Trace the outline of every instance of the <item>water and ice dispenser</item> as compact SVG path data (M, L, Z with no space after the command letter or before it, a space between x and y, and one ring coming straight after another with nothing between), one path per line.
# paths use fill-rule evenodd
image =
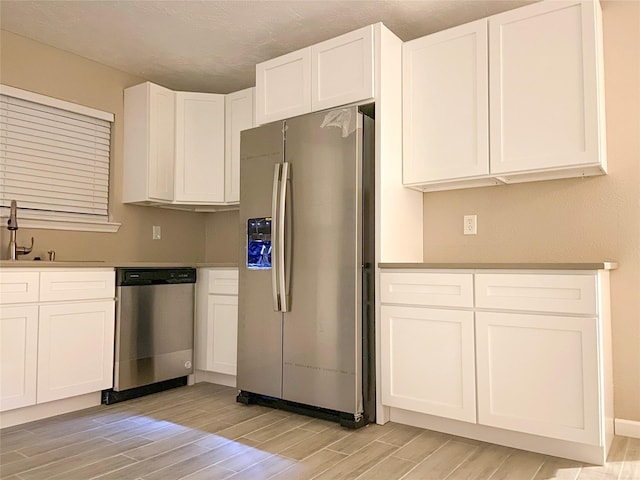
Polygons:
M260 269L269 269L272 267L271 258L272 245L271 244L271 217L262 217L258 218L249 218L247 224L247 268L255 270Z

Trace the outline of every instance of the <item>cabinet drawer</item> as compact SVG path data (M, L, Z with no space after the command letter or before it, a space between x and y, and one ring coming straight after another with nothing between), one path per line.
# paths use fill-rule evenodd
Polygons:
M111 271L68 271L62 272L59 271L55 272L42 272L40 278L40 301L54 301L98 299L106 299L113 298L115 294L115 272Z
M213 294L217 294L238 295L238 269L211 269L208 273L208 293Z
M476 290L476 308L494 308L516 310L581 314L597 314L596 285L596 275L515 274L477 274L475 286Z
M30 302L37 302L39 289L39 272L10 272L4 271L0 273L0 297L3 304Z
M380 274L381 284L381 302L386 303L414 305L464 307L473 307L473 279L472 274L459 274L411 272L388 272Z

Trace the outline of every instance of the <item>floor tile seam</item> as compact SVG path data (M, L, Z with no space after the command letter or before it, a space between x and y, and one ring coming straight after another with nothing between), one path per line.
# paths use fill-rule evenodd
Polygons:
M168 465L160 469L153 472L150 472L149 475L152 475L161 471L169 468L179 463L192 460L195 456L194 457L190 457L170 465ZM187 476L192 475L205 469L210 467L211 466L216 465L214 464L209 464L195 471L189 473ZM216 449L209 449L211 450L206 450L206 451L196 455L197 456L207 454L211 452ZM148 480L144 477L141 477L142 480ZM184 476L179 478L181 479L185 477Z
M73 446L93 440L95 438L92 438L82 441L60 447L56 449L46 451L34 456L27 457L23 460L30 460L36 458L40 455L45 455L55 451ZM35 469L55 463L61 461L62 459L56 459L33 467L21 471L17 473L25 473ZM66 460L85 454L104 447L102 446L97 446L89 450L69 456L64 458Z
M96 425L91 428L71 433L67 435L57 436L52 438L48 438L40 442L36 442L28 447L23 448L32 448L35 446L40 445L44 443L56 441L75 435L80 435L78 434L86 433L103 428L106 425ZM26 455L29 459L39 454L29 456L21 452L20 452L23 449L17 450L19 453ZM82 442L87 440L81 440L77 442L73 442L69 445ZM53 451L58 449L46 450L49 451ZM63 446L58 448L64 448ZM90 438L95 438L94 436Z
M513 454L513 452L508 452L502 460L502 461L498 463L487 478L486 480L489 480ZM449 477L465 463L463 462L447 476L447 478ZM466 461L470 458L468 457L467 457Z
M237 453L219 460L219 461L210 465L211 466L219 466L219 464L231 459L238 457L240 455L244 454L244 452L237 452ZM223 467L219 467L236 473L240 472L238 470L234 470L230 468ZM233 441L234 440L230 440L230 441L220 446L222 447L229 444L229 443ZM265 459L270 457L274 454L270 454L269 457L265 457ZM254 463L258 463L260 462L256 462ZM214 450L216 449L211 449Z
M351 434L345 436L335 440L332 442L318 449L306 456L300 459L298 459L291 457L286 457L299 462L301 462L313 455L323 450L330 451L334 453L339 453L343 455L348 456L349 454L330 449L329 447L334 444L346 438ZM302 442L309 440L310 439L305 439L285 449L292 448ZM323 432L318 432L321 433Z
M343 452L338 451L327 448L323 449L333 452L345 455L346 456L328 468L332 468L342 463L348 461L352 457L358 453L362 451L377 440L373 440L365 445L359 449L350 454ZM355 469L348 471L348 473L352 473ZM385 458L391 455L391 451ZM376 465L380 462L376 462L375 466ZM313 477L314 479L317 475ZM366 470L369 471L370 469Z
M7 463L1 463L0 461L0 473L1 471L1 467L4 465L8 465L16 461L20 461L29 458L20 453L16 450L9 450L11 451L2 452L3 455L13 453L22 457L11 461ZM0 450L2 446L0 441L0 443Z
M472 445L467 443L455 440L450 440L450 442L454 442L459 444L466 445L473 448L449 473L445 476L443 480L445 480L448 478L466 462L472 457L475 452L479 450L480 446L476 445Z
M426 461L431 457L438 451L451 441L452 440L448 439L444 442L437 448L419 462L416 462L416 465L411 469L404 474L399 480L405 479L411 472L417 469L420 465ZM397 457L395 458L399 458L401 457Z
M505 458L497 467L491 474L487 479L487 480L491 480L502 466L506 463L508 459L512 457L516 452L528 452L524 450L514 450L514 451L508 454ZM544 465L544 460L542 464L541 466ZM535 471L537 475L537 472L539 469Z
M246 438L250 440L260 442L256 445L256 449L257 448L262 444L273 440L289 433L299 428L297 427L293 427L291 428L271 437L265 440L261 440L249 437L250 436L244 435L242 436ZM265 428L269 427L267 426L268 427L263 427ZM258 431L261 429L257 430Z
M274 412L273 411L269 411L261 414L257 416L253 417L250 418L241 422L233 424L233 427L236 427L248 422L270 414ZM264 428L268 426L273 425L273 423L284 420L284 418L280 418L278 419L274 419L274 422L267 424L259 429Z
M146 461L169 453L180 448L190 445L194 445L198 441L203 439L201 437L191 441L186 442L169 449L148 457L140 459L136 459L135 457L129 457L139 462ZM143 448L151 445L156 442L151 443L137 448ZM200 445L196 445L197 447L202 448L207 448L205 447L201 447ZM204 452L199 452L202 453Z
M373 465L357 477L354 478L354 480L366 480L365 474L370 471L388 458L390 458L391 457L393 452L398 450L400 447L383 442L379 442L379 443L383 443L385 445L394 447L395 449L380 459Z
M114 458L120 456L126 456L119 454L115 454L86 464L64 472L63 471L51 478L56 479L63 479L67 477L65 476L71 474L75 471L80 470L87 467L106 460ZM99 475L104 475L111 472L117 470L114 469L107 472L103 472ZM131 457L126 457L129 458Z

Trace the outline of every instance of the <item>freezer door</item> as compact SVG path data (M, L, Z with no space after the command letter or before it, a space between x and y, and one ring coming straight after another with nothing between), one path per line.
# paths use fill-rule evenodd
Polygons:
M289 185L290 197L287 202L285 251L292 251L287 260L288 312L284 314L283 330L283 399L353 414L362 412L361 349L361 215L362 209L361 116L355 107L308 115L286 121L285 158L289 165Z
M272 282L272 270L269 266L269 253L270 243L269 234L273 192L274 169L281 166L283 159L282 121L241 132L240 215L238 345L237 388L244 391L279 398L282 394L282 313L274 310Z

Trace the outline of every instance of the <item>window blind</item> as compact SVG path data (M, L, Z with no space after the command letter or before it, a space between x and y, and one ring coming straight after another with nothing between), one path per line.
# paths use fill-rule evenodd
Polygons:
M0 206L9 206L11 200L15 199L20 209L87 216L100 220L108 221L108 195L111 121L5 94L0 94Z

